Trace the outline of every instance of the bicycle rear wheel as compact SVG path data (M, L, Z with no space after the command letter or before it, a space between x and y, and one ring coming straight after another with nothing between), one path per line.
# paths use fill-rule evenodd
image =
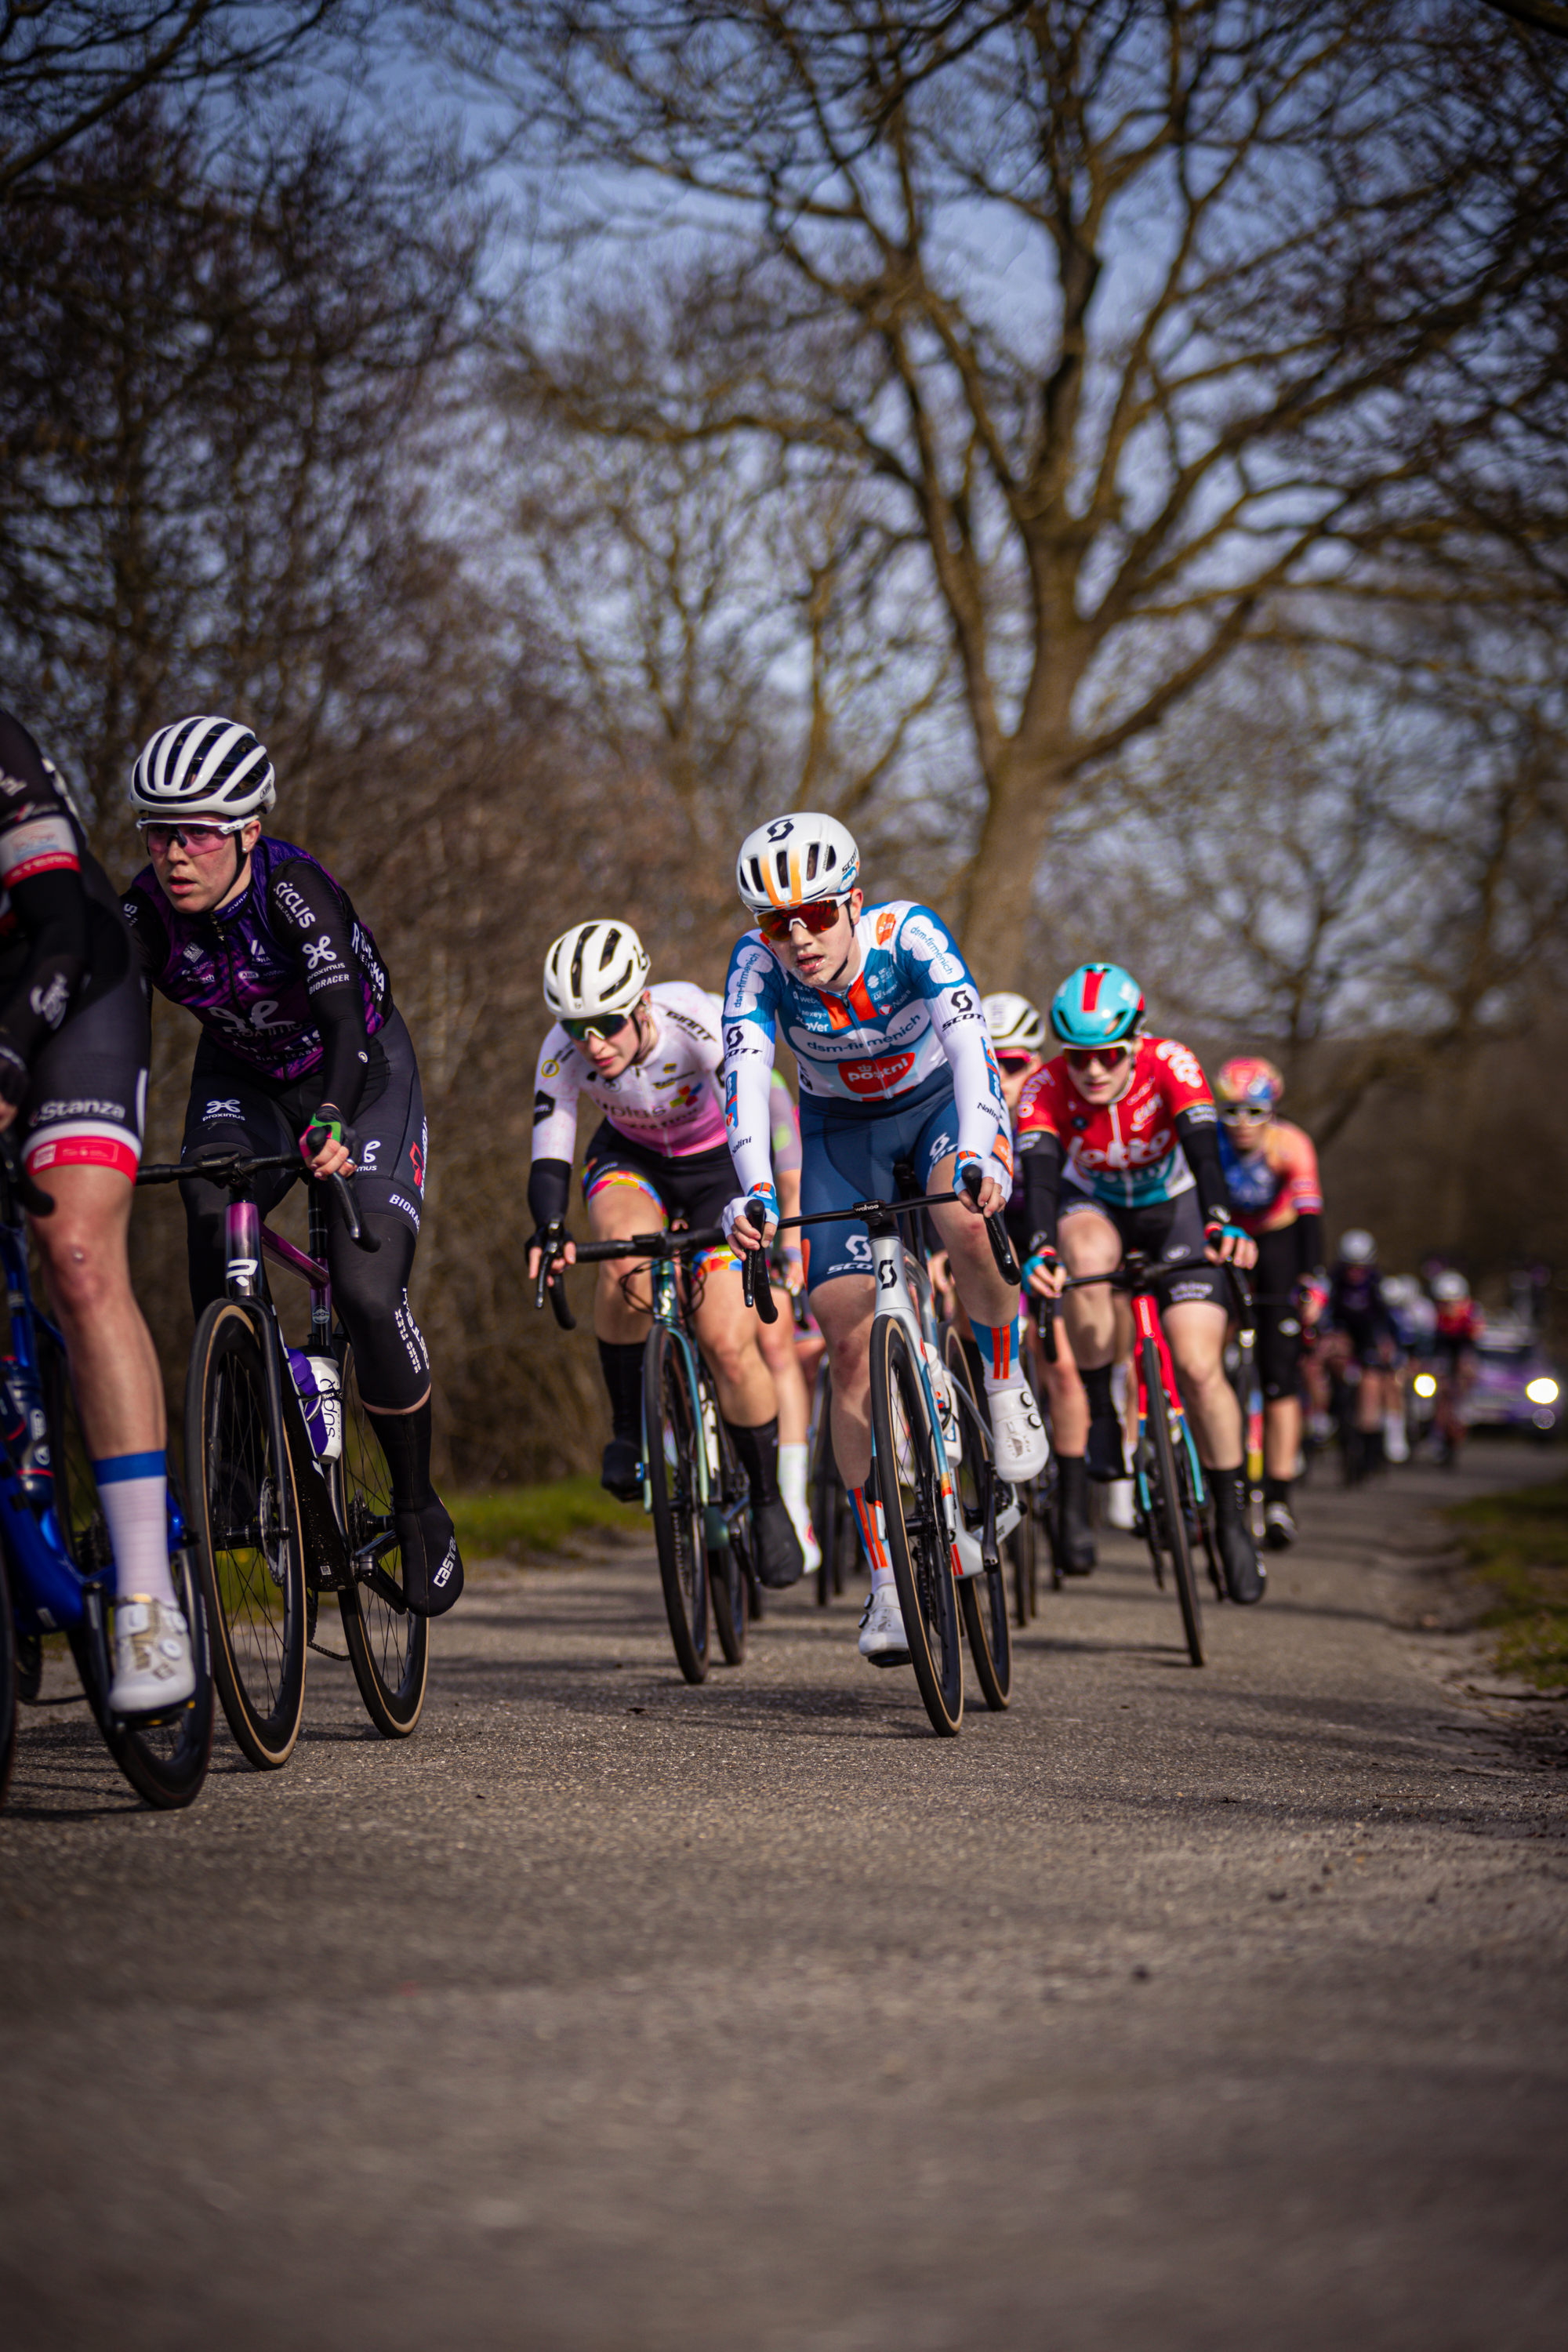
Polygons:
M416 1728L426 1695L429 1653L429 1621L397 1604L404 1584L387 1465L364 1411L357 1384L352 1346L344 1339L339 1360L342 1401L341 1451L336 1468L337 1499L353 1572L337 1596L351 1663L363 1704L376 1727L387 1738L406 1738ZM370 1581L373 1570L380 1570L380 1580Z
M297 1496L286 1447L280 1459L273 1441L262 1339L251 1308L227 1299L209 1304L199 1323L186 1384L185 1436L192 1522L212 1638L213 1672L230 1728L243 1753L260 1769L285 1764L298 1738L303 1706L306 1641L306 1594Z
M1186 1495L1179 1475L1159 1355L1153 1339L1146 1338L1142 1342L1148 1426L1152 1444L1154 1477L1157 1491L1153 1499L1156 1520L1163 1518L1162 1539L1171 1557L1190 1661L1196 1667L1204 1664L1199 1592L1193 1562L1186 1521Z
M821 1555L816 1580L817 1605L826 1607L844 1587L840 1550L848 1502L837 1473L831 1435L831 1373L826 1362L819 1371L810 1478L810 1516Z
M937 1467L936 1437L911 1339L899 1317L882 1314L873 1323L870 1354L870 1399L877 1491L883 1508L889 1554L916 1680L932 1726L941 1736L953 1736L961 1727L963 1707L962 1655L951 1548Z
M669 1630L680 1671L690 1684L705 1680L710 1662L709 1588L699 1464L705 1441L700 1408L684 1350L673 1332L657 1324L649 1336L644 1358L644 1442L653 1522Z
M1011 1682L1011 1630L1005 1573L999 1562L997 1568L958 1580L960 1608L976 1675L988 1708L999 1712L1008 1706ZM954 1328L949 1328L943 1346L948 1373L960 1395L958 1407L963 1436L963 1454L953 1475L964 1526L978 1534L983 1531L988 1490L996 1476L982 1431L987 1424L984 1410L977 1402L970 1356ZM1029 1523L1025 1517L1016 1534L1024 1534ZM973 1411L965 1410L964 1397Z
M139 1795L159 1810L183 1810L200 1793L208 1770L214 1720L214 1687L206 1614L187 1523L187 1541L169 1557L176 1599L188 1627L195 1684L191 1697L162 1717L119 1717L108 1709L110 1657L96 1626L83 1625L69 1635L70 1647L90 1710L118 1769ZM68 1554L83 1576L100 1574L113 1567L110 1545L65 1355L50 1331L39 1328L39 1373L51 1442L57 1520ZM178 1480L171 1468L170 1487L177 1507L182 1502Z

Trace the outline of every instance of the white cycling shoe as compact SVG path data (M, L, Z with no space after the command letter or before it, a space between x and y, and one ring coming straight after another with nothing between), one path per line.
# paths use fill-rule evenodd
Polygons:
M1049 1447L1034 1396L1026 1385L1018 1388L989 1391L986 1399L994 1440L997 1475L1010 1482L1026 1481L1043 1470L1048 1458Z
M193 1696L196 1684L187 1622L177 1607L155 1599L130 1596L115 1600L112 1612L114 1674L108 1702L110 1712L122 1716L153 1713L182 1705Z
M862 1613L858 1641L859 1653L877 1667L906 1666L911 1660L896 1589L890 1584L873 1591L867 1600Z

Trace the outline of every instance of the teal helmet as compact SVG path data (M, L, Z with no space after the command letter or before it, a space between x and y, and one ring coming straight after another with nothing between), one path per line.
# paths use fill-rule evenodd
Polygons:
M1055 1036L1066 1046L1081 1049L1117 1044L1133 1038L1141 1032L1145 1009L1143 996L1135 981L1123 968L1109 963L1090 963L1079 968L1058 989L1050 1005L1050 1026Z

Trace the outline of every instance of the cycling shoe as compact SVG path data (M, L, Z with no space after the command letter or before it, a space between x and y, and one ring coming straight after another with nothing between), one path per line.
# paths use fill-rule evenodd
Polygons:
M1283 1550L1297 1541L1298 1528L1293 1514L1288 1503L1277 1500L1267 1504L1265 1517L1265 1539L1270 1549Z
M430 1618L447 1612L456 1602L463 1591L464 1574L453 1522L437 1497L420 1511L395 1509L395 1530L402 1554L404 1591L410 1612Z
M755 1565L759 1583L771 1590L784 1589L796 1583L805 1573L805 1555L786 1505L780 1498L769 1503L753 1506L752 1517L755 1538Z
M635 1441L613 1436L604 1450L601 1478L601 1486L617 1498L628 1502L640 1501L642 1494L641 1459L639 1447Z
M1085 1458L1089 1478L1094 1482L1107 1484L1125 1479L1128 1475L1122 1449L1122 1433L1120 1421L1113 1415L1092 1417L1089 1423Z
M190 1635L184 1613L174 1604L156 1599L130 1596L115 1600L112 1610L114 1675L108 1699L109 1711L119 1716L146 1715L184 1705L195 1693L195 1680Z
M1215 1495L1215 1540L1230 1599L1239 1605L1253 1605L1263 1599L1267 1581L1247 1518L1248 1498L1246 1480L1233 1473L1211 1473Z
M902 1666L911 1663L908 1641L895 1587L888 1585L874 1591L868 1598L862 1612L858 1644L860 1654L879 1667Z
M1026 1385L1016 1388L988 1391L986 1401L992 1429L997 1474L1009 1482L1021 1483L1037 1475L1045 1467L1049 1449L1036 1402Z

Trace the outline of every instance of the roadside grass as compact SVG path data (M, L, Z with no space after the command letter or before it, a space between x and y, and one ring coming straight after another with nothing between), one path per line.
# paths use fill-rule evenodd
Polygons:
M1453 1505L1445 1515L1458 1532L1478 1579L1492 1594L1492 1604L1479 1622L1497 1634L1494 1654L1498 1668L1542 1690L1568 1690L1568 1476L1542 1485Z
M488 1488L447 1497L463 1552L475 1559L560 1550L574 1535L610 1528L640 1535L647 1524L640 1505L623 1505L605 1493L593 1475L585 1475L546 1483Z

